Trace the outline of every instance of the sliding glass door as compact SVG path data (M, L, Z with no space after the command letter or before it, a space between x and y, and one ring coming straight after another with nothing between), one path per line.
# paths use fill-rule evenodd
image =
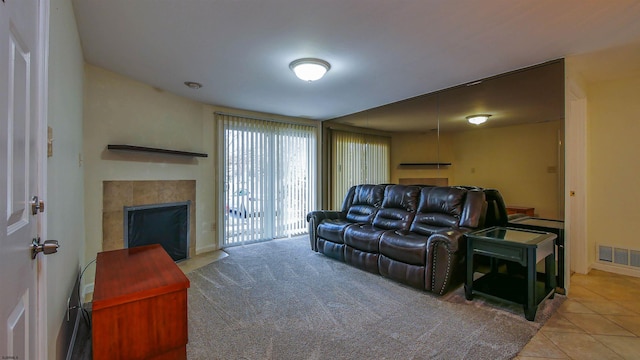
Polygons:
M312 126L254 119L224 114L216 114L219 123L222 158L222 185L221 197L224 201L223 247L262 241L306 233L306 214L315 207L316 181L316 138L317 128Z

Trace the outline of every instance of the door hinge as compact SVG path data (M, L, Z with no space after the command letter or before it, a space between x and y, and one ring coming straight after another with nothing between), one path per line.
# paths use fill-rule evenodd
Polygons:
M32 200L31 201L31 211L32 215L37 215L38 212L44 212L45 206L45 205L44 201L39 200L38 196L33 196Z

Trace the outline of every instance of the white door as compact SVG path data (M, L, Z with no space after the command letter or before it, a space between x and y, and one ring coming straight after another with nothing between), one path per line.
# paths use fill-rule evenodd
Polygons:
M38 136L41 112L42 68L44 63L40 40L40 0L0 0L0 276L2 280L0 287L0 358L5 359L36 359L46 355L38 353L38 341L47 341L39 338L38 319L42 319L42 313L38 311L38 279L42 271L39 257L32 259L31 242L39 233L41 215L32 215L30 202L33 196L38 196L39 159Z

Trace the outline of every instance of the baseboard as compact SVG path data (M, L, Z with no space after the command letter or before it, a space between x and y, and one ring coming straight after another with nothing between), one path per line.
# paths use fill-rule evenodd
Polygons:
M593 269L604 271L621 275L636 277L640 277L640 270L638 270L631 268L612 265L596 262L591 265L590 268Z
M196 248L196 255L198 255L204 253L211 252L217 250L218 250L217 246L213 244L209 245L208 245L198 248Z

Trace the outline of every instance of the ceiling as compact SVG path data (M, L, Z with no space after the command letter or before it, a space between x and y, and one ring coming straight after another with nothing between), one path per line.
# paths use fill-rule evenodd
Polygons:
M640 38L640 1L565 0L561 1L463 0L448 1L434 0L179 0L72 0L86 62L115 72L158 88L204 103L274 114L323 120L336 118L564 57L637 42ZM309 84L297 79L288 67L290 62L301 57L318 57L331 63L331 69L323 79ZM200 90L188 89L184 81L195 81L204 84Z

